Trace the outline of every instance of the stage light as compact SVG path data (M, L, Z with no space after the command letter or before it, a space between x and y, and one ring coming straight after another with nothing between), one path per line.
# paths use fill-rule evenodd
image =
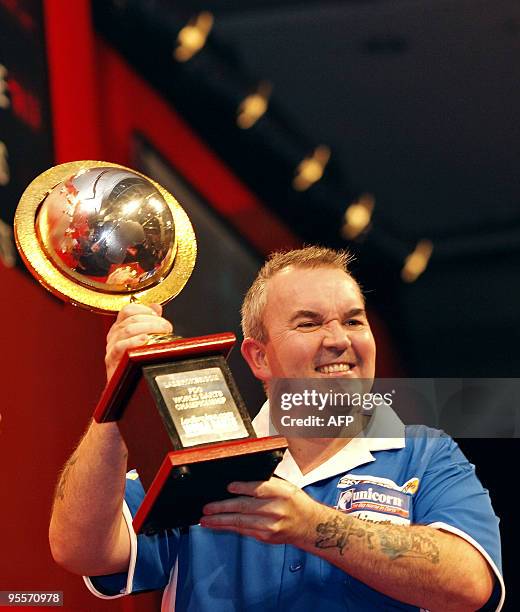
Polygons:
M8 95L7 70L3 64L0 64L0 109L6 109L10 107L10 101Z
M272 85L266 81L259 83L257 91L247 96L240 104L237 110L237 125L243 129L247 129L251 127L257 122L259 118L263 116L267 110L272 89Z
M0 140L0 186L5 186L9 184L10 180L10 171L8 159L9 157L7 148L4 142Z
M16 264L16 258L14 244L13 233L11 227L0 219L0 262L7 268L13 268Z
M405 259L404 265L401 271L401 277L404 282L412 283L424 272L429 262L433 249L433 244L430 240L424 239L419 241L415 249Z
M359 236L370 224L375 203L374 195L370 194L362 194L359 199L348 206L344 215L344 223L341 229L341 233L342 237L348 240L352 240Z
M208 35L212 28L214 20L213 16L210 12L204 11L189 20L187 25L180 30L177 39L177 46L173 53L174 58L180 62L184 62L190 59L203 48L206 43Z
M301 161L296 170L296 174L292 183L295 190L300 191L304 191L322 178L324 170L330 158L330 148L325 145L319 145L314 151L312 155Z

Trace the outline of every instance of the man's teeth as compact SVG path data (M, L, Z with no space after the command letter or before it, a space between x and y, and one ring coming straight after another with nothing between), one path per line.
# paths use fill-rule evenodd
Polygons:
M340 363L342 364L334 364L321 366L316 368L318 372L328 374L330 373L345 372L349 371L351 369L349 364Z

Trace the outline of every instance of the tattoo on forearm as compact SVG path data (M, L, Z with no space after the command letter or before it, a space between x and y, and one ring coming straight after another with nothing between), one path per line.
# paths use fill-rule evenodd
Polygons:
M358 538L366 540L368 549L373 549L372 538L374 534L364 527L356 526L353 522L347 518L335 517L333 520L318 524L316 528L318 535L315 546L322 549L337 547L342 555L344 550L349 548L351 538Z
M69 473L73 465L77 462L78 457L75 452L67 462L64 467L61 474L56 490L56 499L63 500L65 495L65 488L66 482L68 478Z
M401 557L411 557L424 559L434 564L439 563L439 548L433 538L419 533L415 533L407 527L393 527L382 533L380 537L381 549L383 553L389 556L392 560Z
M316 527L317 538L315 542L316 549L338 548L341 555L348 549L354 538L366 543L367 549L374 549L377 537L380 547L380 551L392 560L403 557L424 559L434 564L439 563L440 550L433 537L415 532L410 527L393 525L385 525L383 529L379 529L375 526L371 529L360 521L347 517L336 517L324 523L319 523Z

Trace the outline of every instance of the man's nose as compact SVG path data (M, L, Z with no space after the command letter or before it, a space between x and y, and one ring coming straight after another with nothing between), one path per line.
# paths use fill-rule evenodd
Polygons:
M351 341L348 327L342 324L339 321L335 320L328 323L324 326L325 333L323 341L323 346L326 348L345 350L350 347L352 343Z

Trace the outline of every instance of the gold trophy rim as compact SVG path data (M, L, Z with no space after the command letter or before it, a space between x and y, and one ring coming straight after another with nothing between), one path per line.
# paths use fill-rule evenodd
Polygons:
M40 174L30 183L21 196L14 218L14 236L19 253L32 275L49 291L64 301L98 313L109 314L116 313L129 303L136 302L147 304L156 303L165 304L181 292L191 275L195 264L197 250L195 233L187 214L171 193L155 181L142 173L117 163L94 160L84 160L63 163L52 167ZM126 293L107 293L84 286L69 278L51 261L41 245L36 229L36 215L44 199L54 187L77 172L98 167L110 167L131 172L150 182L161 193L173 216L175 231L174 260L165 276L151 287Z

